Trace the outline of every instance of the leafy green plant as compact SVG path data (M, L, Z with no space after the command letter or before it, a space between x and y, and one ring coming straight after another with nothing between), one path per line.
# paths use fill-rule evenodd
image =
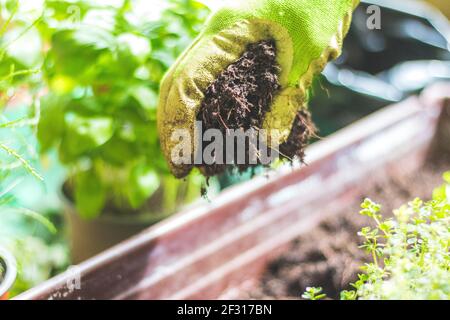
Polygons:
M39 18L27 24L18 17L19 8L20 3L18 0L0 1L0 111L2 112L10 99L15 95L18 88L23 85L26 89L31 90L33 86L33 81L30 81L31 76L38 73L39 69L32 69L20 62L9 52L10 48L33 28L41 18ZM0 170L8 172L12 168L24 167L31 175L42 181L42 178L29 162L15 149L2 140L4 135L0 136L0 151L10 159L2 160ZM35 105L36 108L32 111L30 116L28 116L10 121L2 114L0 117L0 131L7 131L11 133L18 128L36 126L39 115L39 107ZM5 191L0 194L0 205L5 203ZM26 138L21 141L26 143ZM6 177L2 177L3 183Z
M25 19L22 14L23 7L19 1L0 1L0 152L0 245L8 249L16 258L18 265L18 277L9 294L14 296L36 285L52 276L55 270L66 267L68 256L64 245L53 241L57 238L55 225L45 216L24 207L14 195L14 191L19 188L26 177L31 176L42 182L43 177L34 166L34 146L29 142L34 135L39 117L39 104L35 103L34 93L39 77L39 67L23 64L13 53L18 50L9 50L15 45L39 22L40 18L29 20ZM30 111L18 116L17 106L11 107L9 103L21 90L31 97L31 102L26 108Z
M20 23L15 19L19 8L19 1L7 1L6 3L0 2L0 65L6 66L6 69L0 67L0 110L2 113L0 116L0 151L3 152L0 162L0 182L2 185L0 192L0 205L4 206L12 202L9 192L18 184L17 179L11 181L7 181L13 170L23 168L30 174L40 180L43 179L37 171L14 147L10 146L4 141L4 137L19 137L16 129L25 127L36 126L39 112L39 110L33 110L32 115L10 121L3 113L6 104L11 97L19 85L25 83L29 84L29 76L38 72L37 70L25 69L23 65L18 67L14 58L8 54L8 48L35 25L36 21L29 26L25 27L21 27L17 35L8 40L4 40L5 33L11 29L11 25L17 25ZM13 139L13 142L20 140L19 146L26 142L26 138L20 137L21 139ZM8 186L4 186L6 182L10 182Z
M302 296L303 299L310 300L321 300L326 298L326 294L322 293L323 289L322 288L312 287L307 287L305 292Z
M0 2L0 64L3 68L0 68L0 110L2 113L9 99L14 95L15 91L19 85L28 80L30 75L37 73L37 70L25 69L23 65L18 67L16 61L8 53L8 48L29 30L36 22L27 27L21 28L17 35L10 39L4 40L7 31L10 31L12 24L19 24L15 19L19 8L19 1L7 1L6 3ZM41 176L25 158L15 149L2 140L4 136L12 136L17 128L36 125L38 112L35 111L32 116L9 121L3 113L0 117L0 131L7 131L9 134L0 136L0 149L3 153L3 157L0 161L0 182L4 184L13 169L22 167L38 179L42 180ZM18 183L14 180L10 186L3 187L0 193L0 205L5 205L11 202L9 191Z
M32 50L32 46L25 44L28 39L24 39L40 20L41 16L29 21L23 17L20 11L25 7L21 5L20 0L1 0L0 3L0 108L4 108L8 101L14 97L18 88L25 87L31 93L37 84L29 79L39 72L39 67L35 67L40 62L34 60L32 56L23 52L26 50L17 43L22 42L22 45L26 45L26 49ZM35 57L38 54L34 53Z
M365 272L358 276L358 280L352 285L355 289L341 292L341 299L345 300L366 299L385 300L389 299L446 300L450 299L450 172L446 172L444 176L445 183L434 191L432 201L424 202L418 198L394 211L394 218L384 219L380 213L381 206L367 199L363 202L360 214L371 218L375 223L375 228L365 227L358 233L365 240L361 248L371 255L373 261L360 268ZM304 294L305 298L317 297L310 294ZM321 293L318 288L312 293Z
M18 275L13 287L9 292L11 297L29 289L46 280L53 275L56 270L62 270L68 263L68 256L66 246L59 239L55 225L46 216L24 207L14 195L14 191L18 188L27 176L33 176L35 180L42 181L43 177L33 166L29 155L25 151L32 146L23 143L29 136L23 136L18 129L25 129L29 133L31 129L26 127L35 124L34 118L22 118L18 120L6 121L0 124L0 245L6 248L13 254L17 261ZM8 143L1 142L4 136L8 138ZM13 143L14 147L8 145ZM3 119L7 118L2 114ZM16 150L24 150L22 152Z
M178 181L170 175L160 150L156 124L156 108L160 81L166 70L196 35L207 13L206 7L193 0L168 1L169 6L160 12L160 16L151 20L141 18L139 1L123 1L119 6L99 6L87 1L74 1L69 4L63 1L46 1L46 11L51 13L39 25L42 37L49 42L44 68L45 78L50 92L40 100L42 110L38 130L38 137L44 153L56 146L61 161L70 169L69 190L81 215L86 218L96 218L104 209L106 204L120 212L135 212L145 207L150 197L159 198L164 210L173 210L177 202L191 200L199 195L201 180L200 176L190 176L187 183Z
M15 257L17 261L18 275L13 287L10 289L10 297L13 297L43 282L62 270L67 267L68 262L66 248L60 243L49 244L39 237L31 235L25 235L21 237L13 237L0 235L0 239L1 245L8 249Z
M9 292L11 297L29 289L46 280L53 275L56 270L62 270L68 263L67 247L59 238L56 227L48 217L27 208L14 196L15 190L21 187L23 180L30 175L38 181L43 181L42 175L32 166L32 159L26 152L30 146L22 142L31 136L22 136L22 132L16 129L26 129L29 134L33 131L25 127L35 122L30 118L22 118L19 120L7 121L0 124L0 141L4 137L8 137L8 144L1 142L3 146L0 152L0 245L10 251L17 260L18 275L13 287ZM14 147L7 146L12 143Z

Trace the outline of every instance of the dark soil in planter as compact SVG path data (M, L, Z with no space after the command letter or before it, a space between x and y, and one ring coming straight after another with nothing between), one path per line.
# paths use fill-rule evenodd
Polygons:
M433 189L442 184L442 173L450 169L448 162L444 164L432 164L413 174L396 177L389 177L384 181L375 185L368 183L369 187L362 197L358 199L346 210L324 221L321 225L305 235L295 240L288 251L271 262L257 287L241 294L242 299L300 299L307 286L322 287L329 298L338 299L340 291L351 288L348 284L357 280L357 274L361 272L358 267L371 259L363 250L358 248L362 241L356 234L363 226L372 225L370 219L359 215L360 203L367 197L381 204L383 215L390 215L393 210L415 198L430 199Z
M249 45L246 52L234 63L228 66L207 89L197 119L203 123L203 132L209 129L220 129L224 138L229 135L229 129L246 131L253 128L257 134L262 127L265 116L269 110L275 96L280 89L279 78L280 68L276 61L276 46L274 40L265 40L258 43ZM281 156L291 159L295 156L299 156L302 161L304 154L304 148L314 130L310 116L307 111L300 111L292 128L292 132L287 142L280 147ZM211 176L222 173L228 168L226 164L215 163L198 165L206 176ZM251 165L249 151L252 147L258 150L261 146L250 145L251 141L246 141L246 164L237 164L237 168L242 172L251 167L258 165L259 163ZM225 162L226 157L226 149L224 145L223 156ZM236 149L234 162L237 163L236 154ZM199 150L203 152L205 146Z

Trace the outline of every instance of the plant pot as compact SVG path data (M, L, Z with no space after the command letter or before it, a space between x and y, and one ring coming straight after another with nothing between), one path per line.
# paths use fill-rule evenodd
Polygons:
M120 217L104 213L100 217L93 220L86 220L80 217L72 203L67 200L65 206L65 217L68 222L70 237L71 253L72 263L77 264L86 260L128 238L139 233L153 224L162 220L170 215L169 213L159 215L143 214L136 216L124 216Z
M429 89L419 97L413 97L399 104L387 107L364 119L309 147L306 153L308 166L285 166L265 177L261 176L238 186L232 187L222 193L211 203L189 209L159 223L137 236L126 241L79 266L81 290L72 290L67 284L74 275L69 271L21 295L18 299L210 299L231 297L230 292L239 292L246 284L259 281L269 261L288 249L292 240L313 229L322 221L334 213L343 210L360 197L369 179L414 172L419 169L426 160L435 141L441 141L440 119L448 113L450 86L442 85Z
M0 300L8 300L8 293L15 281L17 275L17 271L16 262L13 256L6 250L0 247Z
M200 197L200 186L197 191L189 190L188 182L184 181L169 180L168 184L176 182L179 193L176 199L175 203L167 203L167 199L164 199L163 188L159 189L148 201L144 210L134 210L134 212L124 212L120 214L111 213L107 208L98 218L90 220L81 218L77 211L73 202L64 194L67 194L67 188L63 187L63 191L60 196L64 205L64 211L68 226L70 237L71 253L72 263L77 264L90 258L101 252L130 237L137 234L152 225L170 216L183 202L190 201L194 198Z

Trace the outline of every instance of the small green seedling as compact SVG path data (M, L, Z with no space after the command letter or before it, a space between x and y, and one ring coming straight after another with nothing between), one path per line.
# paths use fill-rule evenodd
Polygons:
M323 291L322 288L312 287L308 287L307 286L306 291L302 296L303 299L310 300L321 300L326 298L326 294L323 294L322 291Z
M363 202L360 214L367 216L374 220L376 225L374 228L365 227L357 234L365 240L361 247L370 254L373 261L364 265L361 269L364 273L358 275L358 280L352 284L353 290L341 292L341 300L446 300L450 299L450 171L444 174L445 183L434 191L432 200L427 202L418 198L394 211L394 218L384 219L380 213L381 206L368 199ZM316 300L318 294L322 292L321 288L308 288L303 297L312 300Z

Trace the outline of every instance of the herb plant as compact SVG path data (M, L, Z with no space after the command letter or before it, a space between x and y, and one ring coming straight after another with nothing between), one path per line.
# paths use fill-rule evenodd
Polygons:
M159 16L150 19L150 12L140 12L149 6L147 1L125 1L116 6L102 6L90 1L46 1L44 10L53 14L47 14L39 26L42 38L49 42L44 68L45 80L49 88L49 93L41 99L41 118L39 124L38 137L44 153L56 146L61 161L70 169L68 191L73 197L79 213L86 218L96 218L104 209L106 204L116 212L135 212L145 208L149 198L154 197L161 203L161 210L172 211L177 202L192 200L200 194L201 178L194 175L187 178L187 183L178 181L170 175L160 149L156 124L156 110L160 81L166 70L196 35L207 13L207 8L194 0L169 1L169 6L161 11ZM153 15L156 9L152 6Z
M303 299L315 301L316 300L321 300L325 298L326 298L326 294L322 293L323 289L322 288L312 287L307 287L305 292L302 296Z
M35 286L51 277L56 270L62 270L68 263L67 248L61 240L56 227L47 215L41 214L25 207L14 195L15 191L20 188L24 179L29 176L33 176L37 181L41 181L42 177L32 164L32 157L25 152L30 146L20 144L21 140L30 136L24 136L14 127L2 126L0 130L0 137L8 137L8 142L3 143L9 145L15 142L14 147L7 147L8 152L0 151L0 245L10 251L17 260L18 275L13 287L10 291L10 296L12 297ZM28 132L32 131L28 128L21 128ZM26 122L21 119L21 123Z
M43 178L34 165L36 158L34 147L30 142L34 136L39 117L39 105L34 97L39 77L39 61L27 65L16 53L20 52L18 44L23 41L39 21L40 17L33 18L28 22L24 15L25 6L20 6L20 1L8 1L0 0L0 245L10 251L16 258L18 265L18 277L9 295L14 296L42 282L52 276L55 270L63 268L67 263L67 253L63 244L56 244L56 227L47 217L22 206L19 200L15 198L14 191L21 186L22 181L30 175L40 182ZM25 91L30 98L25 113L20 112L16 106L11 106L10 102Z
M35 78L32 77L37 74L39 70L38 52L30 52L35 48L27 42L29 37L35 34L30 34L34 27L40 20L40 16L28 14L26 18L23 11L25 6L21 6L19 0L0 0L0 109L3 109L8 102L16 95L18 91L26 89L29 93L33 93L36 86ZM2 127L6 126L3 123Z
M363 202L360 214L373 219L376 224L375 228L365 227L358 233L364 240L362 247L372 258L372 262L365 265L360 269L365 272L358 276L359 280L352 284L354 290L341 292L341 299L346 300L364 299L377 300L450 300L450 172L446 172L444 176L445 183L434 191L432 201L425 202L418 198L394 211L393 218L384 219L380 213L381 206L368 199ZM321 288L310 288L302 297L309 299L318 298Z

